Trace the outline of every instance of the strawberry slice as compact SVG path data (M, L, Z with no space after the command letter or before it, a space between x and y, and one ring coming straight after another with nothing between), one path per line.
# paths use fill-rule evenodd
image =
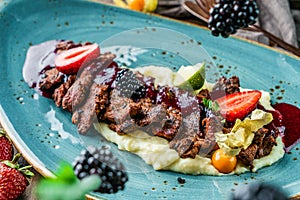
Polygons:
M58 71L59 71L65 74L73 74L77 73L79 69L83 64L92 60L96 58L100 55L100 49L97 43L78 47L74 48L64 51L57 56L55 60L55 65Z
M253 91L247 91L230 94L220 98L216 100L220 108L220 112L223 117L229 122L235 122L236 119L242 119L256 108L258 102L261 96L261 92L256 90L251 90Z

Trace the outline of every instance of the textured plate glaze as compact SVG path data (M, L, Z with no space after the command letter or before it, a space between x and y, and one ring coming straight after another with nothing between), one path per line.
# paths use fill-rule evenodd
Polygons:
M69 0L60 1L52 0L45 1L15 0L13 1L0 1L0 28L1 32L0 79L0 118L2 123L18 148L36 169L41 173L48 176L57 168L59 161L64 160L71 162L87 144L94 144L99 145L105 143L96 133L90 133L86 136L79 136L75 126L71 123L70 114L56 107L51 100L38 96L23 80L22 69L27 49L32 45L54 39L69 39L77 41L93 41L101 44L104 50L113 50L119 55L118 61L132 67L151 64L162 65L176 69L179 65L194 64L205 59L220 75L238 75L241 79L242 86L250 88L263 89L272 93L272 102L282 101L291 103L299 107L300 67L300 60L292 56L255 44L236 38L225 39L212 37L206 29L150 15L134 12L92 2ZM182 199L187 197L193 199L226 199L240 186L254 182L261 181L276 185L285 190L290 197L300 193L300 170L299 145L277 163L272 166L262 169L255 173L248 173L237 176L214 177L210 176L194 176L162 171L154 171L139 158L129 153L116 150L116 145L111 145L114 152L122 159L129 173L129 180L125 190L112 195L105 195L94 193L92 195L109 199ZM186 183L181 185L176 181L179 176L185 179Z

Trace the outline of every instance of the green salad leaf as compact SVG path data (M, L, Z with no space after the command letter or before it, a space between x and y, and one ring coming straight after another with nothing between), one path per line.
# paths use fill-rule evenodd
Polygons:
M236 120L235 124L230 133L226 134L220 133L222 132L215 133L216 141L221 149L228 155L233 156L238 155L241 150L243 149L247 149L250 145L255 135L254 132L261 128L265 125L269 124L273 119L273 117L271 113L266 112L259 109L255 109L251 114L250 118L246 118L242 121L239 119Z

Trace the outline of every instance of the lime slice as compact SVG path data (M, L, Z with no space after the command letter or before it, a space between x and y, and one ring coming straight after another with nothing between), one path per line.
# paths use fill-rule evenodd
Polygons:
M145 5L144 6L143 11L146 12L154 12L156 10L158 2L158 0L144 0Z
M174 85L179 87L183 89L190 90L197 90L201 89L204 84L205 80L205 62L201 63L194 66L186 66L188 67L183 66L179 69L174 78Z

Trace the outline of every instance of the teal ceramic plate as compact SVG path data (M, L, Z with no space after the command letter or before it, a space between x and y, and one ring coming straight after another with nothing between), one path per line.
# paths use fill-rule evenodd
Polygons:
M228 76L233 75L239 75L243 87L261 89L271 92L273 103L284 101L300 107L300 60L290 55L236 38L225 39L212 37L206 29L151 15L134 12L92 2L76 0L56 0L40 1L22 0L6 1L0 1L1 54L0 59L0 116L1 122L18 148L35 168L44 175L49 176L56 170L61 159L71 162L78 153L89 144L98 145L105 143L97 133L92 132L84 136L80 136L72 123L70 114L56 107L51 100L37 95L23 80L22 69L28 48L32 45L55 39L68 39L76 41L90 41L99 43L103 51L114 51L118 56L117 61L131 67L153 64L165 66L175 70L181 65L195 64L206 59L210 66L211 78L215 74ZM264 168L255 173L247 173L237 176L214 177L210 176L194 176L164 171L154 171L138 157L126 152L118 151L115 145L110 144L115 154L121 158L129 173L129 180L125 190L111 195L94 193L90 195L112 199L182 199L186 198L197 199L228 199L232 193L240 187L253 182L266 182L280 187L290 196L300 195L300 156L299 145L289 154L272 166ZM182 185L177 181L178 176L184 178L186 183Z

